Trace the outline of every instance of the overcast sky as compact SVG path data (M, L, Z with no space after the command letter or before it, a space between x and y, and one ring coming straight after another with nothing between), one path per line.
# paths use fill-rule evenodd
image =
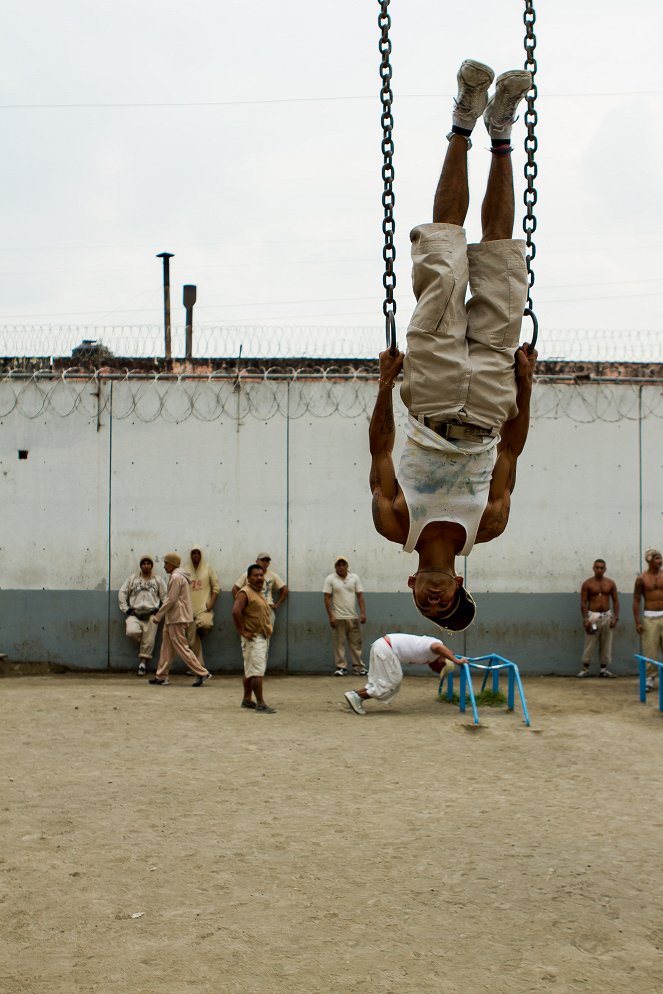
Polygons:
M380 350L383 342L379 37L377 0L338 0L334 3L195 0L117 0L107 3L7 0L5 10L1 67L3 240L0 249L0 326L43 326L41 350L57 352L64 337L47 326L82 326L75 342L98 326L151 326L158 342L163 314L159 251L172 251L173 324L182 323L181 284L198 285L195 327L244 327L247 344L257 336L256 327L301 328L302 341L318 326L332 326L323 343L352 355L354 339ZM543 354L573 353L578 344L594 359L648 341L643 358L663 358L662 99L660 64L647 40L661 37L661 0L629 5L608 0L546 0L537 11L539 190L535 294ZM498 72L523 66L523 1L481 0L455 5L429 0L391 0L396 192L398 325L402 341L411 307L409 228L430 218L433 191L444 152L458 65L467 56L486 62ZM470 157L472 204L467 226L470 239L478 237L478 211L490 157L481 122ZM517 212L522 212L523 120L514 128ZM0 353L18 349L16 335L3 331ZM283 331L263 332L266 353ZM150 340L148 330L125 338Z

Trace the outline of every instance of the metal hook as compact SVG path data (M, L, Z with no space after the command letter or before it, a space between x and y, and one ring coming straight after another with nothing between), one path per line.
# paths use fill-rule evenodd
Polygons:
M535 348L538 336L538 320L532 308L526 307L523 312L523 316L531 318L533 329L530 344L532 350Z
M398 353L398 349L396 337L396 325L394 312L390 310L386 312L386 345L392 356L396 356Z

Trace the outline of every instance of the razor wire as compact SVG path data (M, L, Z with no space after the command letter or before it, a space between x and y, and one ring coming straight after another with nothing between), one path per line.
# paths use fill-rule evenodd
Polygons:
M316 361L322 365L330 365L336 360L360 362L375 359L375 342L383 334L377 325L338 326L291 326L285 325L205 326L195 328L194 355L198 359L237 361L241 349L243 364L265 359L287 360L295 366L307 361ZM163 331L162 326L0 325L0 357L5 357L5 366L18 359L49 362L55 357L66 357L68 366L76 365L76 356L84 342L92 342L99 353L98 359L94 348L90 353L97 369L104 365L104 355L122 358L129 367L135 361L148 359L151 363L161 354ZM663 362L663 335L659 328L552 328L546 324L546 334L538 347L540 360L553 360L576 362ZM173 356L184 355L184 328L172 327Z
M356 368L350 371L329 367L319 371L245 369L240 375L228 373L203 376L160 374L153 375L90 373L32 374L12 373L0 378L0 420L5 421L13 415L27 419L80 417L98 425L103 418L148 424L162 421L173 426L192 420L202 423L229 421L239 424L250 418L268 423L276 418L295 421L308 417L312 422L333 417L368 422L374 407L376 368ZM663 379L623 381L608 378L594 381L539 377L532 397L531 420L565 420L577 423L635 421L646 418L663 418ZM401 424L405 418L405 409L397 405L396 416Z

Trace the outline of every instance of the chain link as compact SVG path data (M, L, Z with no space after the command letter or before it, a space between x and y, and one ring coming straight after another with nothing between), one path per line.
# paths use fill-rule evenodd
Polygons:
M524 42L526 56L524 68L532 74L532 86L526 97L527 107L524 120L527 128L525 147L527 158L524 170L527 185L524 195L526 213L523 223L527 248L526 259L528 275L528 294L525 314L531 317L533 323L532 348L535 345L538 333L538 323L534 311L532 299L532 290L535 280L533 265L536 254L536 246L533 237L538 223L534 211L538 198L535 182L539 171L534 157L538 147L538 142L535 132L538 116L535 106L535 101L538 93L535 78L537 63L535 58L536 38L534 27L536 19L533 0L525 0L524 24L526 32Z
M382 58L380 67L382 112L381 121L383 136L381 145L383 156L382 176L384 187L382 198L384 213L382 228L384 237L383 258L385 265L383 284L385 291L383 310L386 321L386 346L396 353L396 328L395 324L396 302L394 295L396 280L394 265L396 254L394 242L395 227L394 214L395 196L393 188L394 173L393 160L394 144L392 135L393 123L392 107L393 97L391 86L392 70L390 59L392 47L389 35L391 20L388 10L390 0L378 0L380 7L378 22L381 32L379 47Z

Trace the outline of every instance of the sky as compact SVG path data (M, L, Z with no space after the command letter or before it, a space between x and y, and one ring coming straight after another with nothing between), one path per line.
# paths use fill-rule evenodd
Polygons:
M335 3L195 0L116 0L106 3L6 0L0 109L3 135L0 265L0 354L65 354L83 338L101 339L120 355L151 354L163 349L162 251L171 251L171 287L175 353L181 347L182 285L197 285L193 346L196 354L251 354L372 355L384 347L378 0L339 0ZM635 7L609 0L541 0L536 11L538 190L534 299L542 357L663 360L662 95L659 61L646 40L661 36L663 17L660 1L643 0ZM431 216L432 198L446 144L458 66L464 58L476 58L500 72L524 66L524 1L476 0L467 5L415 0L392 0L397 323L401 345L412 306L408 231ZM479 238L479 210L490 158L485 130L479 121L470 158L471 207L466 226L470 240ZM517 236L521 233L525 128L522 119L514 125Z

